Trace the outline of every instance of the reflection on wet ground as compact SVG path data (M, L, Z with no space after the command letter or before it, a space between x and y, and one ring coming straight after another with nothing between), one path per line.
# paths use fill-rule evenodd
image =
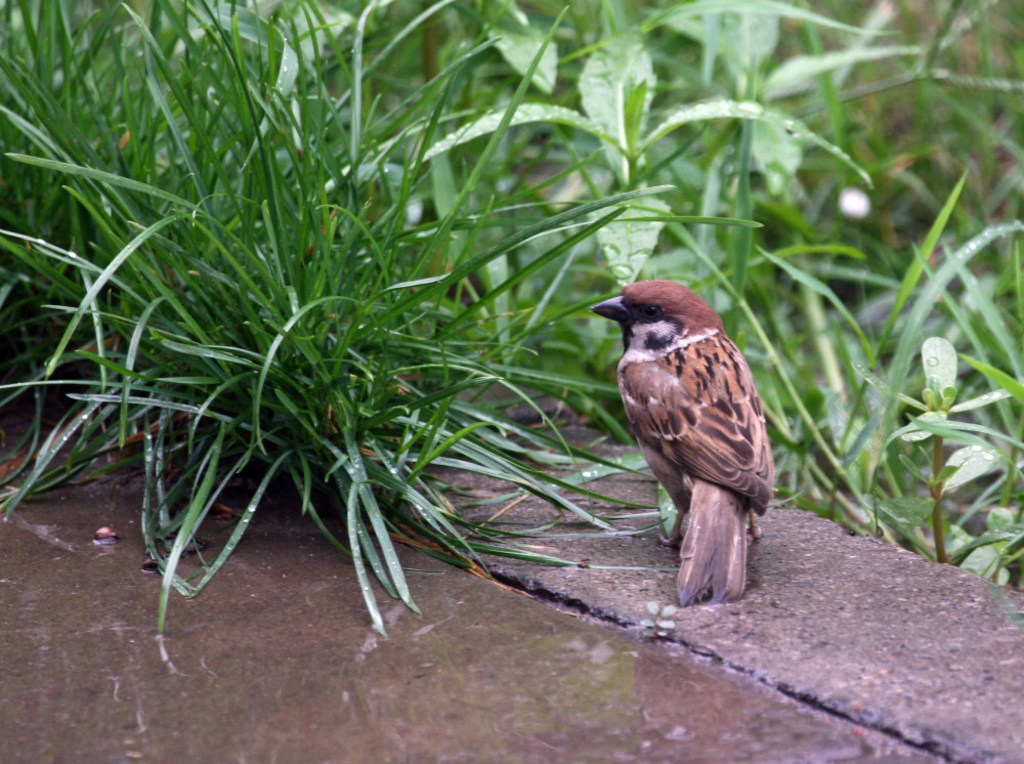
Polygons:
M159 577L142 571L143 549L138 530L138 492L109 482L54 494L20 508L12 520L0 525L0 761L404 762L409 761L535 762L582 761L792 762L797 761L928 761L858 729L814 715L668 645L647 642L548 608L521 595L409 552L411 588L423 615L386 601L387 639L372 631L345 557L324 541L312 523L283 508L262 508L237 553L197 600L172 595L166 638L154 637ZM120 535L117 544L93 544L93 535L103 525Z

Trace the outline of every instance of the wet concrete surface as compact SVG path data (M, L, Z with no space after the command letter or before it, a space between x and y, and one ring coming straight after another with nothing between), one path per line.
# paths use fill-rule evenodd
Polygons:
M570 614L406 549L411 589L422 616L382 597L388 638L373 632L347 559L290 507L262 507L236 554L196 600L172 595L165 638L155 636L159 576L141 571L144 555L138 528L139 486L111 481L57 492L22 506L11 520L0 524L0 762L405 762L438 761L507 762L927 762L935 759L900 744L894 737L826 715L747 675L743 648L768 626L729 609L712 618L706 608L679 620L681 640L725 659L701 657L683 644L639 639L637 631ZM626 583L622 599L603 604L627 623L649 595ZM776 543L768 536L751 602L759 602L778 586L762 562ZM606 591L620 587L609 571L579 570ZM122 537L116 545L95 546L92 534L106 524ZM837 668L844 662L841 643L825 650ZM797 656L778 655L777 671L785 674ZM630 540L621 550L632 555L650 541ZM577 599L601 599L581 583Z

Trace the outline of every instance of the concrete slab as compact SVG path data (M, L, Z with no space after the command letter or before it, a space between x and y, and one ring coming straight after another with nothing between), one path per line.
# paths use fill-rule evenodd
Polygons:
M770 509L763 522L764 538L751 546L746 596L738 603L690 607L675 614L676 629L668 638L805 703L955 762L1024 762L1024 629L1014 623L1015 613L1024 612L1024 595L995 588L972 572L933 563L882 540L852 536L832 522L796 509ZM580 567L552 568L506 559L488 560L497 577L549 601L637 630L650 600L674 603L675 551L659 545L656 530L614 538L584 535L593 530L571 523L533 542L543 552L582 563ZM618 500L654 504L657 486L652 479L623 474L596 481L592 487ZM550 519L554 510L539 502L523 501L502 515L502 519L528 524ZM592 503L593 510L629 517L617 527L639 529L652 521L614 503ZM610 448L606 454L623 454L630 449Z

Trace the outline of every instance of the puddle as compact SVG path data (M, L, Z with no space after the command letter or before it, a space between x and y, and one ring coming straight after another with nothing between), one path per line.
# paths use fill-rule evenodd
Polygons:
M618 631L553 610L525 597L409 551L403 554L421 616L383 599L389 638L373 633L346 559L322 538L312 523L283 507L262 508L233 558L196 601L172 595L165 639L155 637L159 577L141 570L144 557L137 521L138 491L109 482L52 494L22 507L13 520L0 525L0 760L11 761L405 762L410 761L528 762L589 761L785 762L928 761L854 728L805 711L672 646L638 641ZM92 535L103 525L117 530L119 543L95 546Z

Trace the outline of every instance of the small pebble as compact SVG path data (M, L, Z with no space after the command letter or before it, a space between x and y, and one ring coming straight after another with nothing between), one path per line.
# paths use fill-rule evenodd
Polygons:
M103 526L97 530L94 535L93 543L99 545L107 545L116 543L119 539L117 533L111 528L107 526Z

